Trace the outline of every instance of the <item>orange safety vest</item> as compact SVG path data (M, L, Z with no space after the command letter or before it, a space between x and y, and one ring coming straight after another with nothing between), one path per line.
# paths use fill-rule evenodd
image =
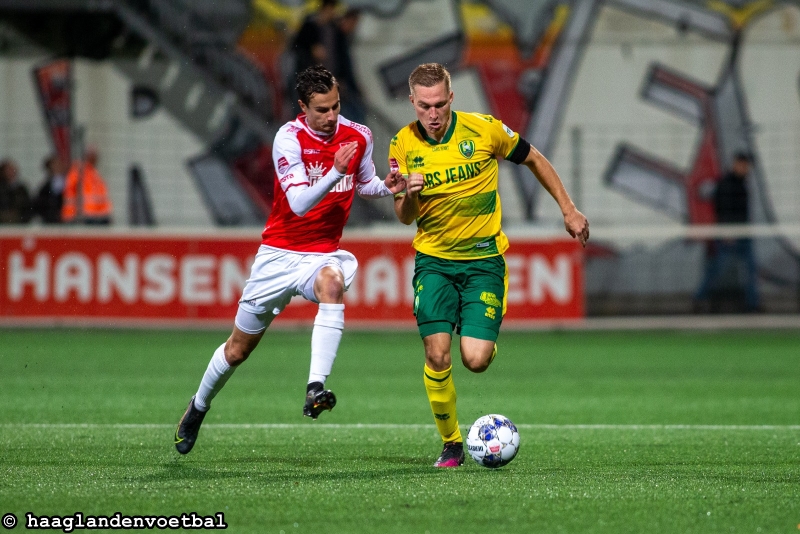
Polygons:
M71 167L65 178L65 184L63 192L62 221L67 222L74 221L79 214L85 218L106 218L111 216L112 206L104 180L94 166L87 162L78 162ZM79 196L81 204L79 213ZM79 182L82 186L79 191Z

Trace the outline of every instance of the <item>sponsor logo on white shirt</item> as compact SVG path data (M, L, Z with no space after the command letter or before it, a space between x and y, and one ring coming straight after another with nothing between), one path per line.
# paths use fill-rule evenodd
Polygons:
M337 193L349 191L353 189L353 184L354 174L347 174L344 178L335 185L329 192L337 192Z

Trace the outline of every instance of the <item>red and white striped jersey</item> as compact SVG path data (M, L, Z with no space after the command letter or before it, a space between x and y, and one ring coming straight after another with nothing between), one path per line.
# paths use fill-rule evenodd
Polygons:
M338 250L343 229L348 219L355 191L355 180L366 184L376 175L372 158L373 148L372 134L368 127L351 121L339 115L336 133L324 139L308 128L304 113L295 119L285 124L276 135L272 152L276 175L273 208L262 234L262 243L272 247L299 252L313 252L326 253ZM291 209L285 193L289 188L304 185L310 187L330 171L334 163L334 154L340 147L354 141L358 144L355 157L351 161L344 177L324 198L303 217L297 216Z

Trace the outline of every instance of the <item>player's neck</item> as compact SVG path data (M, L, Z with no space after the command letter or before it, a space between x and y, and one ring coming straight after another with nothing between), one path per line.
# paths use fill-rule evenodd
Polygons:
M446 135L450 127L452 120L452 111L448 116L447 120L441 128L435 133L428 132L429 136L438 143L442 141Z
M335 132L331 133L329 133L318 131L314 129L308 124L307 117L303 117L303 121L311 132L317 136L323 139L327 139L333 136Z

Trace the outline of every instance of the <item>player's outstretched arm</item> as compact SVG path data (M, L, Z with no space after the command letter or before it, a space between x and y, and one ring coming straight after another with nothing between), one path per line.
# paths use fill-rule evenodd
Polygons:
M587 219L576 207L569 196L558 174L552 165L536 148L531 145L528 156L523 162L532 172L543 186L558 204L563 214L566 231L573 237L578 239L583 247L589 239L589 223Z
M382 180L378 176L374 176L367 182L356 181L356 191L362 198L371 199L381 198L402 192L406 186L405 178L397 171L393 171L388 174L386 178Z
M417 219L420 209L419 204L419 193L423 188L424 184L424 180L422 175L418 173L412 173L405 179L406 185L406 194L395 198L394 208L398 219L404 224L409 225Z
M312 186L304 185L285 189L286 197L292 211L299 217L303 217L321 201L334 186L344 178L349 164L355 154L357 144L353 142L339 148L334 156L334 164L330 171ZM301 172L305 172L304 168Z

